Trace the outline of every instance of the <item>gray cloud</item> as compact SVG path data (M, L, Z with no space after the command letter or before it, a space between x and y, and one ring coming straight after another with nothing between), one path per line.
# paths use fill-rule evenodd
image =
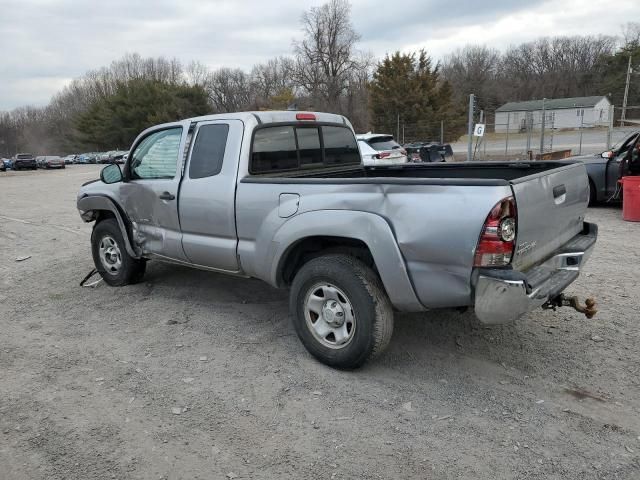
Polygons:
M212 67L227 66L249 69L252 65L274 56L290 53L293 39L300 36L300 15L311 5L319 5L323 1L303 2L292 0L216 0L210 1L188 0L113 0L100 2L83 0L0 0L0 111L26 104L42 105L67 82L89 70L103 66L127 53L137 52L144 56L176 57L185 62L196 59ZM362 38L360 47L379 57L398 49L425 47L437 58L449 51L468 43L486 43L502 48L517 41L528 40L540 35L591 33L615 34L621 23L638 11L637 0L617 0L615 12L605 0L585 2L566 0L558 7L559 2L495 0L476 2L469 0L396 0L389 2L378 0L353 0L353 21ZM509 18L517 18L520 23L515 30L500 23Z

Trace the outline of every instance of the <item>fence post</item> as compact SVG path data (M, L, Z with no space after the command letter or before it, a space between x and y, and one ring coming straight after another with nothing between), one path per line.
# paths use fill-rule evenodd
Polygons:
M542 155L544 150L544 146L545 126L545 98L543 98L542 101L542 111L541 126L540 147L540 157L542 160Z
M506 137L505 150L505 160L508 154L509 137L510 119L510 112L508 112L507 123Z
M467 157L467 161L472 161L472 141L473 127L474 105L474 94L470 94L469 98L468 119L468 142Z
M529 112L525 112L525 127L527 134L527 136L526 151L528 157L531 150L531 144L533 124L533 113Z
M608 151L611 147L611 143L612 133L614 121L614 115L615 109L614 105L610 105L609 114L609 122L607 134L607 149Z
M582 153L583 132L584 114L585 113L582 113L581 118L580 132L579 149L578 155L581 155Z

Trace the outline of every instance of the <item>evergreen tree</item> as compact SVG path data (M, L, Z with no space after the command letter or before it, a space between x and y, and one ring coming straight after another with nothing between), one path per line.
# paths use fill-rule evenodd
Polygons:
M98 100L86 111L80 114L76 120L76 128L79 134L79 141L86 146L99 149L120 148L127 148L141 131L155 124L175 121L190 117L204 115L211 112L206 91L202 87L167 83L155 80L143 79L135 79L118 83L114 93Z
M459 128L460 109L453 106L451 86L446 82L440 80L438 67L433 67L431 60L423 49L416 53L405 54L398 52L386 56L377 66L370 84L372 124L377 132L396 134L399 118L401 127L404 126L405 141L439 139L441 121L445 121L447 136L452 138Z

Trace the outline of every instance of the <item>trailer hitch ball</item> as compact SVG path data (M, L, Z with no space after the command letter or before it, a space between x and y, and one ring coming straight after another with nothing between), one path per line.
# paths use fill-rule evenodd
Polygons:
M555 310L559 307L568 306L585 315L586 318L590 319L594 317L598 311L596 307L596 301L592 298L587 298L584 305L581 304L579 298L575 296L568 297L562 294L544 303L543 308Z

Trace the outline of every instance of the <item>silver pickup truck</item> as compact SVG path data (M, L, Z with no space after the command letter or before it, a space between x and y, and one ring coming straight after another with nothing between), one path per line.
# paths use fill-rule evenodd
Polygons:
M91 243L96 268L108 285L121 286L142 280L147 260L156 259L232 275L259 278L276 287L290 288L290 307L296 332L308 351L325 364L342 368L354 368L385 349L392 335L394 310L414 312L447 307L473 307L480 321L491 324L509 322L540 306L555 307L568 303L561 292L576 279L596 240L597 226L584 221L589 194L585 165L547 162L519 163L450 163L373 167L363 166L352 127L344 116L324 113L270 111L211 115L152 127L137 136L125 166L109 165L102 170L100 179L82 186L76 203L84 222L95 221Z

